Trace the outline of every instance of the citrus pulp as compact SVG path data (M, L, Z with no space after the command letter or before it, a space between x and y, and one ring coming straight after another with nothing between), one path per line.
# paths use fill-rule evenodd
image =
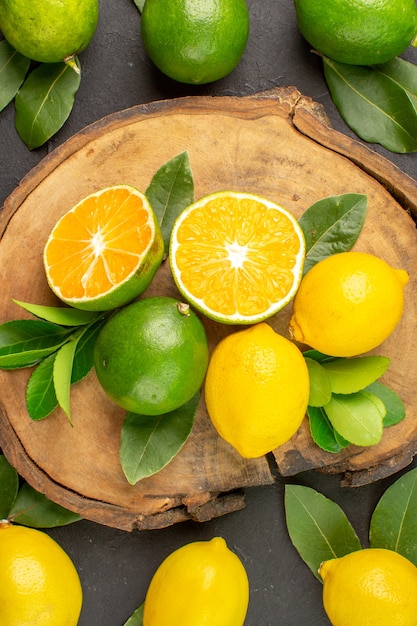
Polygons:
M77 626L82 604L82 589L77 571L73 563L61 546L45 533L35 529L18 526L2 520L0 524L0 622L2 626L13 626L35 624L39 626Z
M78 202L71 210L64 214L54 227L44 248L44 266L49 286L60 299L73 307L89 310L109 310L123 305L131 301L144 291L154 276L163 258L164 244L158 221L145 196L139 190L127 185L118 185L97 191Z
M398 553L391 550L376 548L369 548L356 551L339 558L328 560L321 564L319 572L323 580L323 601L326 612L333 626L417 626L417 568L413 563Z
M215 537L209 541L197 541L185 545L170 554L162 563L153 576L145 598L143 617L143 626L239 626L244 624L249 598L249 585L245 568L236 554L229 549L224 539L220 537Z
M98 0L31 0L0 0L0 28L6 40L21 54L36 61L50 63L66 60L78 54L88 46L96 29L99 12Z
M333 60L352 65L372 65L386 62L403 53L413 41L417 33L417 8L414 0L294 0L298 26L303 36L315 49Z
M374 349L389 337L402 317L404 306L404 287L410 277L405 270L394 269L386 262L373 254L351 251L340 253L327 257L312 267L303 278L293 302L293 312L290 322L290 331L295 341L305 344L327 355L342 357L355 356Z
M241 192L223 191L206 196L185 209L177 219L172 230L170 244L170 260L173 277L183 297L209 318L225 323L246 324L258 322L271 316L283 308L293 297L300 283L305 256L305 245L303 233L296 219L285 209L268 200L255 195Z
M254 458L266 454L289 440L300 427L306 412L309 395L309 377L306 363L301 352L294 343L277 333L264 321L244 330L240 330L225 337L217 345L211 355L205 382L205 398L208 413L219 435L231 444L243 457Z
M215 81L229 74L239 63L246 47L249 31L249 16L246 0L146 0L141 19L141 33L144 46L153 63L165 74L176 81L193 84L201 84Z
M160 415L174 410L189 401L197 392L201 386L206 372L208 361L208 351L207 340L204 328L198 317L188 306L168 296L144 298L126 306L111 316L100 332L96 341L94 355L95 367L98 379L105 392L118 405L134 413L149 415Z

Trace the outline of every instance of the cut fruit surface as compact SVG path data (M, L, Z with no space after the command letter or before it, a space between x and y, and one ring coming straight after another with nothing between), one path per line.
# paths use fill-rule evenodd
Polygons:
M252 324L268 318L283 308L294 296L301 279L305 255L305 243L303 233L296 219L285 209L264 198L248 193L225 191L209 195L192 204L181 213L173 227L170 243L170 260L173 276L179 290L190 303L208 317L224 323L237 324Z
M163 239L157 219L147 199L140 191L129 185L119 185L100 190L84 198L62 217L53 228L44 249L44 265L48 283L55 294L66 303L78 308L92 310L107 310L121 306L134 299L144 291L151 281L163 258Z

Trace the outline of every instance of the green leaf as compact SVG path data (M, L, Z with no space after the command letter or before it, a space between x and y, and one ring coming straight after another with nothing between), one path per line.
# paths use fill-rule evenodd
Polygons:
M406 473L398 479L387 489L380 499L372 515L370 526L370 547L375 548L384 548L396 551L417 565L417 468Z
M374 66L374 70L388 77L405 90L416 109L417 107L417 66L400 57L396 57L390 61L380 65Z
M4 39L0 43L0 111L2 111L14 98L24 80L30 65L30 60L19 53Z
M298 553L316 577L321 581L318 571L321 563L328 559L341 557L351 552L361 549L360 541L344 512L337 504L311 488L297 485L285 485L285 508L287 529L291 540Z
M334 102L340 114L349 127L361 138L367 142L380 144L392 152L401 153L413 152L417 150L417 115L413 104L404 89L389 77L371 67L342 64L323 56L325 79Z
M27 303L16 300L13 300L16 304L38 318L42 319L61 326L72 326L85 325L90 323L98 317L100 313L82 310L69 307L56 307Z
M335 357L330 356L313 349L310 349L303 352L303 356L314 360L320 363L324 361L331 360L333 360Z
M16 523L27 526L37 528L49 528L67 525L82 519L81 516L66 509L58 504L52 502L44 495L32 488L29 484L25 483L20 489L10 513L10 518Z
M8 369L32 366L56 350L67 341L71 331L45 321L39 320L16 320L14 321L6 322L0 325L0 368Z
M144 7L145 1L146 0L133 0L134 2L134 3L140 12L142 12Z
M30 150L41 146L57 132L65 122L70 114L73 106L75 96L80 84L81 74L64 62L59 63L42 63L29 74L16 96L15 101L16 114L15 121L16 128L20 137ZM77 68L79 64L77 59Z
M78 339L74 356L71 380L72 384L80 381L90 372L94 365L94 349L96 338L105 322L105 319L100 319L83 330Z
M73 365L76 350L78 342L83 333L78 332L73 335L70 341L63 345L56 354L53 367L53 380L56 397L59 405L63 410L67 416L72 426L72 421L70 403L70 393Z
M389 357L379 356L363 356L365 357L345 358L340 358L328 361L322 363L322 367L326 372L330 382L332 392L339 394L350 394L360 391L378 379L385 372L389 365L390 361Z
M165 245L165 255L168 255L169 241L173 225L179 214L189 205L193 202L194 194L194 183L189 161L188 152L184 151L163 165L154 175L148 188L145 193L160 223Z
M181 407L171 412L162 415L150 416L127 413L122 428L121 436L120 455L121 464L125 475L129 483L133 485L142 479L159 471L169 463L180 450L190 434L194 421L199 399L199 392L191 400Z
M331 399L324 409L334 429L345 439L351 443L360 446L368 446L376 444L381 440L383 432L383 420L385 413L385 408L381 400L376 396L365 391L361 391L348 395L333 394Z
M123 626L143 626L143 616L144 604L141 604L135 611L132 615Z
M308 406L307 411L311 435L314 443L327 452L334 453L340 452L347 445L341 445L333 428L325 412L322 407Z
M322 365L317 361L307 357L304 358L308 369L310 385L310 393L308 402L309 406L316 407L322 407L330 401L332 392L329 378L326 371Z
M26 389L26 407L29 415L32 419L37 421L45 418L58 406L58 402L55 391L53 379L54 361L55 363L56 353L45 358L34 370L28 381Z
M350 193L325 198L318 201L309 207L299 219L299 224L303 231L306 242L306 258L304 268L304 274L314 265L321 260L333 254L350 250L355 243L363 227L367 208L367 195Z
M383 421L383 426L388 427L396 424L402 421L406 415L405 407L400 397L391 389L379 382L374 382L365 389L381 399L384 404L386 410L386 414Z
M0 519L7 519L18 492L19 484L19 479L17 471L10 465L4 455L0 455Z

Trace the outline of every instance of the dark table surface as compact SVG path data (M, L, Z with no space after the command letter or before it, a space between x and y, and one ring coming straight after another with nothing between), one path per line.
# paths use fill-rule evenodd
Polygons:
M161 530L128 533L84 520L70 525L48 531L71 556L80 574L84 592L84 603L79 626L121 626L142 602L152 574L163 559L172 551L185 543L221 535L242 560L248 572L251 591L246 626L324 626L329 623L322 608L321 585L300 558L291 543L286 529L283 496L286 481L277 475L274 485L246 490L246 506L243 510L203 523L186 522ZM251 32L247 48L239 66L231 75L215 83L198 87L179 84L161 75L147 58L140 39L140 15L132 0L100 0L100 21L92 43L80 56L83 70L81 85L70 117L64 126L45 146L30 153L14 129L14 108L11 104L0 115L0 207L26 173L55 148L87 125L109 114L138 104L189 95L246 95L279 86L293 86L323 105L334 127L348 135L355 136L343 122L331 100L323 75L320 61L297 31L294 8L292 0L248 0L251 20ZM358 488L341 488L339 476L308 472L292 478L290 482L312 487L338 503L347 514L363 545L367 545L370 516L380 496L399 474L370 485ZM391 153L378 146L371 147L413 177L417 178L417 154L399 155ZM417 64L417 50L409 49L404 57Z

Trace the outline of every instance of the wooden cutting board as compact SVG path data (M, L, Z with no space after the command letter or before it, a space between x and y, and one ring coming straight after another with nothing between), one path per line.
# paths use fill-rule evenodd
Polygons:
M417 239L414 219L417 215L417 183L388 161L357 142L331 129L322 108L291 86L247 97L191 97L142 105L116 113L84 129L40 162L7 199L0 215L0 323L26 315L11 299L59 306L47 286L42 267L42 252L47 236L59 217L86 195L106 186L126 182L144 191L160 165L187 149L194 177L196 199L208 193L228 189L258 193L288 208L297 218L314 202L327 196L351 192L368 195L368 218L355 248L377 254L395 266L405 268L410 273L404 317L394 333L376 352L391 357L391 365L383 380L398 393L406 405L407 417L402 423L386 430L382 442L371 448L350 447L336 455L325 453L312 443L306 419L294 438L268 458L245 460L215 433L201 400L193 432L179 455L163 470L131 487L124 477L119 460L120 432L124 414L105 397L92 373L72 389L73 428L60 410L40 422L32 422L25 409L25 389L30 371L0 371L0 444L4 453L26 481L49 498L91 520L125 530L163 527L189 518L202 521L244 507L244 488L272 483L271 460L285 477L309 469L342 473L345 484L362 485L392 473L408 464L417 450L417 370L415 366L414 345L417 314ZM177 293L166 262L145 295ZM211 348L232 328L204 320ZM286 336L291 304L269 321L273 327Z

